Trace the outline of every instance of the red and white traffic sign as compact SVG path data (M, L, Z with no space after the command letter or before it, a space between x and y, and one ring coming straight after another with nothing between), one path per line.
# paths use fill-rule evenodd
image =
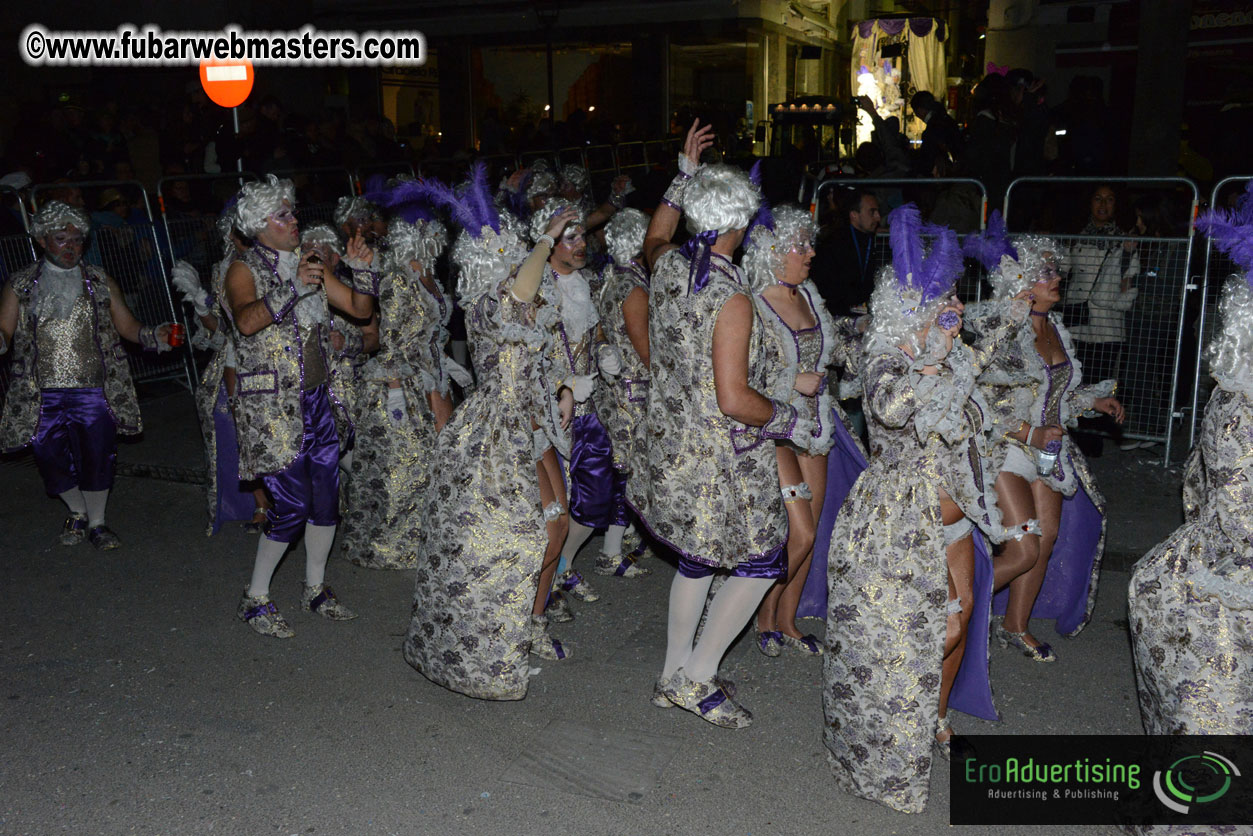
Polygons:
M202 87L211 100L217 105L227 108L236 107L245 101L252 90L254 79L253 67L250 61L210 59L201 63L199 70Z

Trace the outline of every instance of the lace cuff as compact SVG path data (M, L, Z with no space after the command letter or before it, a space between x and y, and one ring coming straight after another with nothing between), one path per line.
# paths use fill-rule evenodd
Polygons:
M262 301L275 324L279 323L289 314L299 298L293 288L287 283L276 287L263 296Z
M1093 417L1098 414L1093 407L1095 400L1108 397L1113 397L1117 389L1117 381L1113 379L1107 379L1093 384L1080 386L1070 394L1070 405L1075 418L1080 417Z
M681 212L683 204L683 198L692 175L681 171L670 183L662 198L662 202ZM680 160L686 159L682 154Z
M469 371L450 357L445 354L442 358L442 363L443 371L455 382L460 386L464 388L473 384L473 378Z
M1247 569L1243 569L1244 578L1231 577L1232 572L1242 572L1236 565L1232 556L1228 556L1215 564L1213 568L1201 564L1195 569L1191 584L1193 595L1198 598L1213 598L1229 609L1246 610L1253 610L1253 587L1248 583Z
M158 326L144 325L139 329L138 336L138 340L143 349L147 351L157 351L159 350L156 332Z
M795 407L783 401L773 400L773 415L761 429L760 436L767 439L780 440L789 440L793 438L802 422Z
M927 375L920 371L925 362L920 359L910 369L910 381L914 390L917 408L914 418L915 429L919 439L923 441L932 433L938 434L946 443L956 443L969 436L964 410L973 386L962 386L963 381L959 376L946 369L937 374Z
M381 273L373 269L363 261L352 259L345 259L344 263L350 271L352 278L351 285L355 291L377 298L379 294L379 287L381 280Z

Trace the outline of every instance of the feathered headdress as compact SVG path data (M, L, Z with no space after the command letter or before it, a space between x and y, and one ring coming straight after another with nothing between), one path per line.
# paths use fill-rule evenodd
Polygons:
M463 228L474 238L478 238L486 226L496 233L500 232L500 220L487 183L486 164L480 160L472 167L470 176L460 196L447 185L433 178L416 181L406 181L397 186L384 206L400 205L411 206L425 204L448 209L452 221Z
M902 296L911 291L920 294L919 307L925 306L947 294L962 271L962 252L955 233L944 226L922 223L917 207L912 203L906 203L889 214L890 235L889 241L893 256L893 266ZM929 252L924 256L923 236L930 236L934 238Z
M962 253L966 257L980 262L989 273L997 269L1003 256L1007 255L1016 260L1019 255L1009 239L1005 222L999 210L993 210L988 221L987 228L981 233L967 235L962 244Z
M755 226L762 226L774 232L775 225L771 208L763 192L759 208L751 220L745 231L745 240L749 239L750 234ZM760 191L762 187L762 160L758 159L749 170L749 179Z
M402 218L405 222L412 224L418 221L429 221L434 219L430 196L423 188L424 181L409 179L398 180L392 187L366 192L363 197L391 211L392 216Z
M1253 289L1253 249L1253 180L1251 180L1233 210L1211 209L1199 216L1194 226L1209 237L1216 248L1225 253L1246 272L1246 279Z

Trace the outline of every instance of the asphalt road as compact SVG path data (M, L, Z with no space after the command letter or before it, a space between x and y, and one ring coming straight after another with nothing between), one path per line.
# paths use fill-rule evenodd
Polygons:
M603 600L577 607L577 620L553 631L574 645L574 659L542 663L523 702L488 704L431 685L404 662L400 649L411 606L412 574L362 570L333 555L327 579L361 618L334 624L298 611L304 552L299 546L276 572L272 595L298 634L287 642L260 637L234 618L250 570L255 541L235 525L207 539L201 487L154 477L121 476L110 504L110 521L125 545L113 553L59 546L61 504L46 497L29 459L0 463L0 585L7 603L0 612L0 693L6 757L0 759L0 834L633 834L934 834L948 827L948 766L936 767L928 811L911 817L842 793L830 778L821 739L820 660L793 655L766 659L744 638L730 650L723 667L757 720L747 731L723 731L679 710L660 711L647 701L663 657L669 565L650 557L654 574L641 580L595 579ZM1094 463L1111 508L1107 564L1094 621L1077 639L1060 639L1042 622L1034 632L1059 650L1060 662L1043 666L994 647L992 677L1002 721L994 725L955 713L954 727L969 733L1141 734L1125 620L1127 568L1131 558L1170 532L1178 520L1178 469L1164 470L1146 453L1111 452ZM144 402L149 431L141 443L122 448L123 472L194 472L200 453L189 396L182 394ZM1040 828L1037 833L1113 833L1112 828ZM595 540L579 560L589 570Z

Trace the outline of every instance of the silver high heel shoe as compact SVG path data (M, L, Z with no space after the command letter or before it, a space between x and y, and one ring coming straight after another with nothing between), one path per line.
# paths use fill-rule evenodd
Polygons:
M997 621L994 625L994 637L1002 648L1013 647L1035 662L1053 662L1057 661L1057 656L1049 644L1041 643L1035 646L1028 644L1025 640L1026 631L1020 632L1013 632L1006 630L1001 622Z

